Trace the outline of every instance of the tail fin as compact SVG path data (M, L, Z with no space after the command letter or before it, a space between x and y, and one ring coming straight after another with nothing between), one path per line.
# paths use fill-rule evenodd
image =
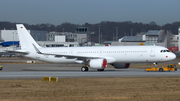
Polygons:
M37 48L41 48L40 47L35 41L24 26L23 24L16 24L18 34L20 42L21 47L22 51L23 49L28 50L26 49L34 48L33 43Z

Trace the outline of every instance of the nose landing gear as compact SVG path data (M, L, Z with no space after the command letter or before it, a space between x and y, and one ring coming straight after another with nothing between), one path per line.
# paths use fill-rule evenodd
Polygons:
M154 66L157 67L157 63L154 63Z

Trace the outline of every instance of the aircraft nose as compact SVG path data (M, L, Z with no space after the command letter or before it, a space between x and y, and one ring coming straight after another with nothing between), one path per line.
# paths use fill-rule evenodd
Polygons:
M176 57L177 56L173 53L172 52L169 56L170 61L171 60L174 60Z
M173 60L174 58L175 60L176 56L173 52Z

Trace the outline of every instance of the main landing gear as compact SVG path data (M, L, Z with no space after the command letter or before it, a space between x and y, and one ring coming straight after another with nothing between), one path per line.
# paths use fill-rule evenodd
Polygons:
M87 66L83 66L81 69L82 72L88 71L89 69Z

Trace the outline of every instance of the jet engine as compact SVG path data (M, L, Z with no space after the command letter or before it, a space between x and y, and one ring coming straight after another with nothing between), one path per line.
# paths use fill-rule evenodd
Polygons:
M107 60L105 59L91 59L89 63L89 67L95 69L103 69L107 67Z
M130 64L131 63L115 63L111 65L115 67L113 68L120 69L124 69L129 68Z

